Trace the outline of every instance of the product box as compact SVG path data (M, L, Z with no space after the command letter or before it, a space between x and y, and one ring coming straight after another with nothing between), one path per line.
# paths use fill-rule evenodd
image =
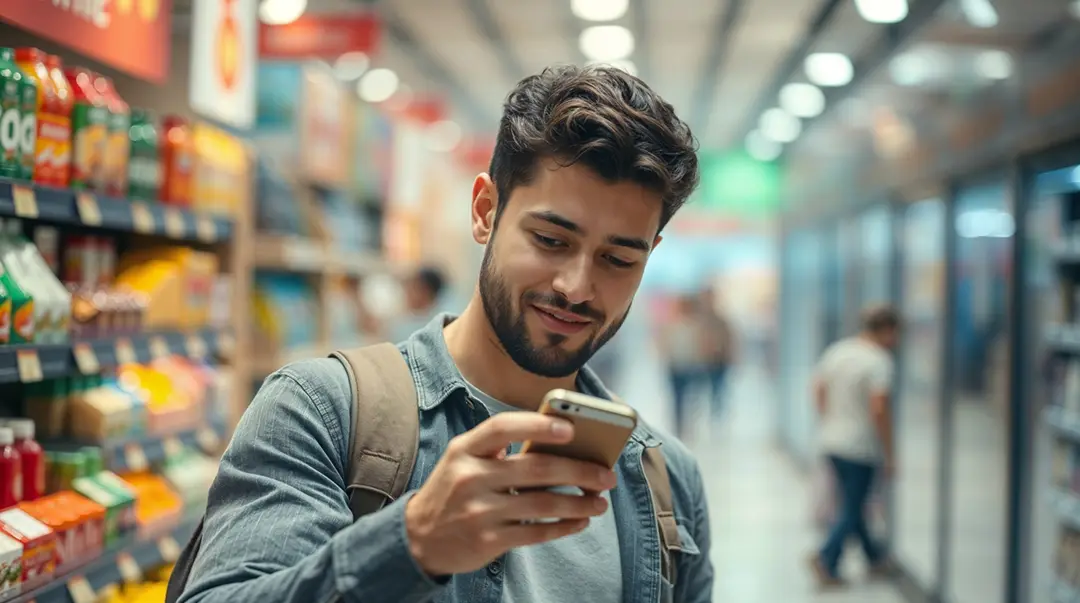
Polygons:
M73 487L75 491L103 508L104 512L101 538L104 545L110 545L126 533L122 528L122 522L126 520L130 523L129 529L134 527L134 513L133 500L125 500L100 484L92 477L82 477L73 481Z
M92 477L96 484L114 496L119 502L117 509L117 526L121 536L134 532L138 526L135 506L137 501L136 493L130 485L115 474L109 471L103 471Z
M0 600L5 600L19 594L22 589L22 567L23 547L21 543L3 533L0 533Z
M56 534L48 527L21 509L17 507L0 512L0 530L20 543L23 547L22 560L22 588L26 590L33 589L52 580L56 567Z

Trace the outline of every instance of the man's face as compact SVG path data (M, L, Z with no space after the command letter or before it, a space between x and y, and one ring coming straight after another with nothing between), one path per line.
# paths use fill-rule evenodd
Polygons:
M883 329L879 336L880 345L891 350L896 348L899 342L899 328L889 328L887 329Z
M489 178L482 174L474 183L473 227L475 240L486 245L479 286L485 312L502 346L519 367L545 377L565 377L579 370L597 350L613 336L625 320L651 250L659 243L658 231L662 205L661 196L635 183L608 183L584 166L559 167L552 161L539 164L534 182L516 188L498 219L497 235L495 227L496 194Z

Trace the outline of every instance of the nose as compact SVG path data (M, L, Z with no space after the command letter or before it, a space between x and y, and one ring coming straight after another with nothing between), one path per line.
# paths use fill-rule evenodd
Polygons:
M553 289L566 298L571 305L590 302L595 296L595 292L592 277L592 260L583 254L582 255L564 263L560 268L554 280Z

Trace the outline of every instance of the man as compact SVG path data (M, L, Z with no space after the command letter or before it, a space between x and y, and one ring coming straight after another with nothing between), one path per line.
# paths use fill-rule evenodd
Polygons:
M711 414L714 419L719 418L722 412L723 394L727 376L735 357L735 339L733 327L727 318L718 310L719 294L713 285L701 290L699 305L705 349L704 358L704 372L711 396L710 401Z
M421 429L419 453L406 495L352 524L344 483L355 406L345 368L334 359L309 360L283 368L267 380L238 425L210 494L202 541L183 603L322 602L406 603L428 601L459 603L710 601L712 585L707 509L700 472L686 448L641 423L613 471L590 463L539 454L515 454L521 441L566 442L573 425L532 412L547 391L560 387L608 398L607 390L583 365L622 325L660 231L697 185L697 163L692 135L667 104L638 79L616 69L564 67L523 79L506 99L489 173L477 175L471 192L472 236L486 248L475 293L460 317L440 316L400 346L417 386ZM643 448L663 444L683 549L674 555L678 579L674 590L663 580L656 522L642 463ZM544 486L576 486L587 495L559 494Z
M445 279L441 270L433 266L426 266L421 268L404 281L403 285L405 306L405 312L391 319L391 336L389 340L395 342L404 341L414 332L432 320L436 313L441 295L445 287Z
M823 587L841 585L838 569L846 540L853 535L859 539L873 573L885 572L888 567L886 552L871 538L865 518L866 505L876 476L890 477L894 466L890 397L893 382L894 366L891 352L897 344L900 321L898 313L888 305L869 308L864 314L862 332L856 336L837 342L826 350L817 369L815 400L821 420L820 447L833 467L841 505L825 543L811 561L813 571Z

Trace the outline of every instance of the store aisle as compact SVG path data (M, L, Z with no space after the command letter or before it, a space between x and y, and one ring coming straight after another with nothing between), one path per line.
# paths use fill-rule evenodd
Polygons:
M691 443L705 472L713 532L712 557L716 572L715 601L744 603L807 602L836 603L900 603L904 600L889 583L868 583L863 578L862 562L853 548L843 571L853 584L844 591L816 592L806 562L809 553L819 542L819 536L811 521L810 482L805 473L799 471L775 442L772 426L772 392L764 372L751 367L739 370L733 377L726 413L718 425L707 427L705 421Z

